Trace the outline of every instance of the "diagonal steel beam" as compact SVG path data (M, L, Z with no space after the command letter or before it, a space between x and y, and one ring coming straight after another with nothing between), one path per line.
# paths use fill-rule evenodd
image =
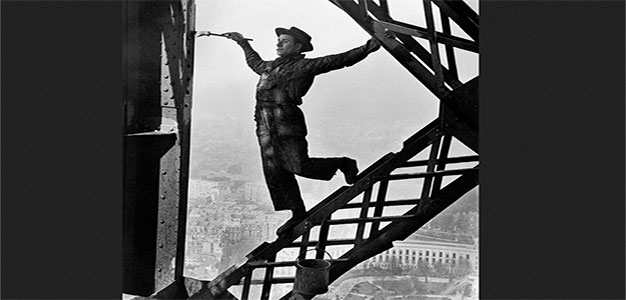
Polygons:
M457 23L461 29L467 33L471 38L478 42L479 40L479 28L478 17L475 13L467 4L462 1L438 0L432 0L440 9L443 12L447 15Z
M454 49L451 45L446 45L445 49L446 53L446 58L448 63L448 67L457 80L458 80L458 72L455 55ZM450 22L449 17L443 14L441 14L441 20L443 32L446 34L450 34L451 32ZM457 87L451 87L454 89Z
M428 29L398 21L393 21L377 21L384 27L396 33L400 33L422 38L428 39L430 36ZM447 33L437 32L436 42L439 43L450 46L476 53L479 51L479 46L477 42L458 37Z
M428 34L428 38L430 46L433 69L435 73L436 80L438 84L439 89L441 90L445 89L444 84L443 72L441 63L440 58L439 50L439 46L437 42L437 33L435 30L434 17L433 15L432 4L430 0L423 0L424 9L426 17L427 26Z

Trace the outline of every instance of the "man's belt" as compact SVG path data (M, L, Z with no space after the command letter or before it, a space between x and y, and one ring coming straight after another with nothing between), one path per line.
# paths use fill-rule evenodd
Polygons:
M272 107L289 106L298 106L297 104L289 103L279 103L268 101L257 101L256 104L257 106L262 107Z

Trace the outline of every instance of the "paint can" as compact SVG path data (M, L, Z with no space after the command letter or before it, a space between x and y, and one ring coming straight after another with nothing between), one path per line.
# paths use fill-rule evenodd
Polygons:
M328 290L329 280L329 270L333 259L327 251L320 249L312 249L306 251L299 256L296 261L296 273L294 281L294 286L293 288L294 292L309 295L325 294ZM311 251L320 251L318 250L324 251L330 258L330 260L318 259L300 259L303 254L306 258L306 252Z

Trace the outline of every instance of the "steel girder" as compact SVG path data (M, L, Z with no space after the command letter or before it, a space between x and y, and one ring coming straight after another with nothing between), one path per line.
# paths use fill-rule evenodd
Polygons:
M463 128L453 131L455 136L472 149L478 152L478 116L478 77L464 83L459 81L456 59L454 53L455 48L478 53L478 16L469 6L462 1L440 0L423 0L425 16L427 27L425 28L394 20L390 15L388 1L382 1L378 4L371 0L329 0L335 5L343 10L373 37L377 39L386 50L444 104L444 110L454 111L452 120L441 114L442 121L450 123L470 123L468 124L450 124L450 126ZM450 19L470 36L472 40L452 35L450 25ZM434 23L433 4L439 7L441 17L442 31L437 31ZM439 44L444 45L448 67L443 66L439 51ZM417 42L415 38L427 39L431 49L426 49ZM394 32L396 38L390 39L385 36L386 31Z

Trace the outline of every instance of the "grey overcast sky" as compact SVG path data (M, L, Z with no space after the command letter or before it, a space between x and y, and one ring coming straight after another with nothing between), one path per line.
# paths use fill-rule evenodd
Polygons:
M334 130L355 130L355 127L341 127L346 123L358 124L361 128L357 132L363 132L363 127L394 125L397 143L389 146L389 151L397 151L401 146L401 142L436 117L439 102L430 92L386 51L382 48L354 66L318 76L308 94L304 97L302 106L309 129L310 155L315 156L355 156L351 153L320 153L319 149L333 149L324 138L312 138ZM196 31L206 30L216 33L235 31L255 40L250 43L265 61L275 59L276 38L274 28L296 26L312 36L313 51L307 53L307 57L316 57L343 52L364 44L370 37L361 27L344 12L326 0L196 0ZM225 38L212 36L196 38L192 127L192 144L194 131L206 127L207 118L227 116L243 122L253 132L254 91L258 76L246 66L242 49L235 43ZM390 14L398 20L425 27L422 1L408 0L389 0ZM461 81L466 81L478 75L478 54L456 50ZM372 162L372 158L365 158L357 156L360 167L364 168ZM478 0L467 2L478 12ZM453 33L468 37L453 25ZM405 122L406 126L397 126L398 122ZM378 158L386 153L372 155ZM418 41L427 46L426 41Z

